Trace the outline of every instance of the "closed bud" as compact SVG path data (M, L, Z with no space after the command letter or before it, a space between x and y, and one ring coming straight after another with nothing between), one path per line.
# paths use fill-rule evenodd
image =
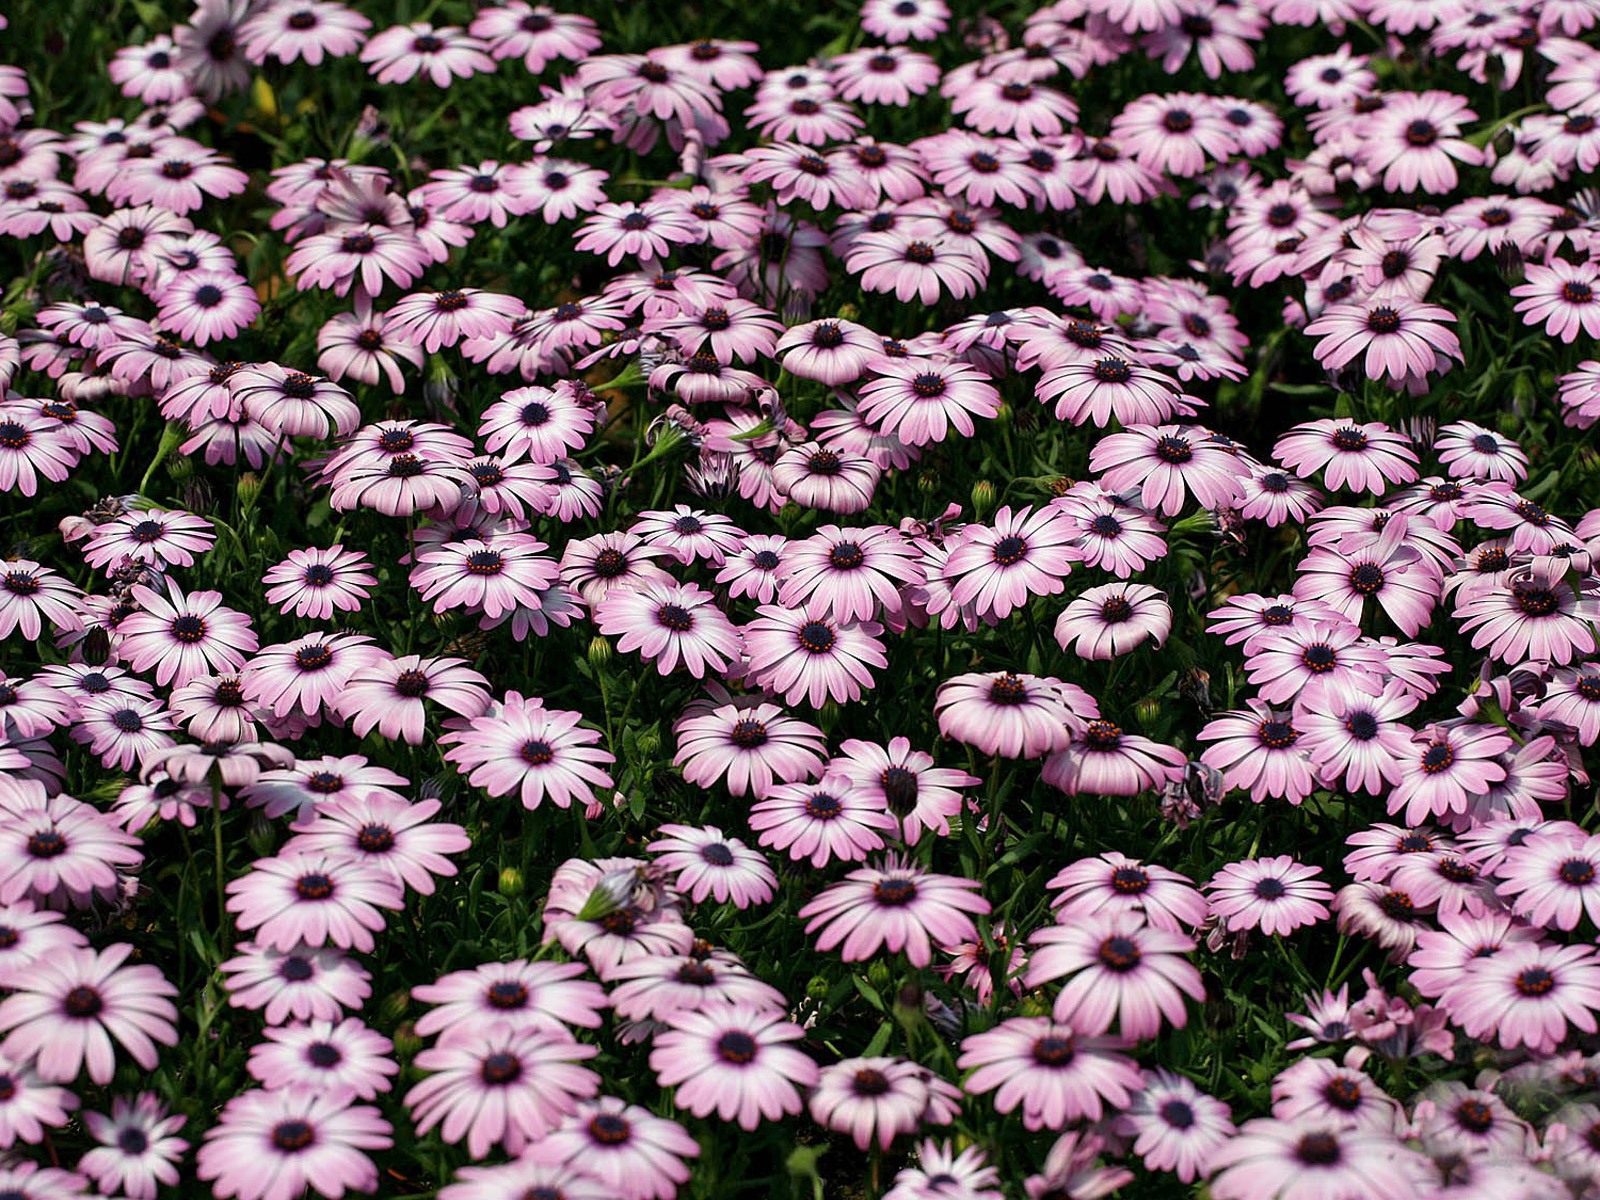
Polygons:
M1162 707L1159 701L1153 697L1146 697L1137 702L1135 706L1135 718L1140 729L1147 734L1152 734L1158 729L1161 719Z
M263 811L258 809L253 811L246 838L252 852L258 857L269 857L277 851L278 829L276 824L264 816Z
M261 491L261 481L259 476L252 472L245 472L240 474L236 482L236 494L240 503L247 507L252 507Z
M1038 993L1030 993L1022 997L1018 1009L1020 1015L1027 1017L1052 1016L1052 1004L1048 998Z
M811 977L806 986L806 995L812 999L820 1001L825 999L831 991L830 981L824 976L819 975Z
M194 473L193 461L186 455L176 455L167 462L167 473L174 482L181 484L190 479Z
M836 701L830 698L821 707L818 714L818 724L824 732L830 732L837 725L840 715L840 707Z
M881 961L874 961L868 969L868 981L874 989L881 994L889 989L892 983L892 977L889 967Z
M987 479L979 479L973 484L970 495L975 514L975 518L980 521L985 520L995 506L997 495L993 482Z
M505 867L500 872L497 886L497 890L500 895L507 898L512 898L522 895L525 890L525 882L522 872L516 867Z
M996 426L1003 430L1011 428L1016 422L1016 412L1008 402L1002 402L997 411L996 415L993 419Z
M586 654L588 663L597 669L608 666L612 660L612 647L608 639L602 636L595 636L590 641Z
M852 303L844 303L837 308L836 315L840 318L846 320L857 320L860 314L858 306Z
M379 1012L384 1024L397 1024L406 1014L410 1006L409 990L400 989L385 996L379 1007Z
M414 1057L425 1045L424 1041L416 1032L414 1023L406 1020L395 1029L393 1037L393 1047L397 1057L404 1061Z
M642 759L648 759L654 756L660 748L661 742L659 734L654 728L639 731L635 743Z
M916 486L919 492L928 495L937 495L941 489L941 480L938 472L931 470L924 469L917 474L916 481Z

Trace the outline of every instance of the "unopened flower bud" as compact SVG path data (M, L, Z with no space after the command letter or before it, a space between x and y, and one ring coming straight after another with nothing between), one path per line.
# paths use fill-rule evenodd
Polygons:
M241 505L248 507L253 506L261 490L261 479L252 472L242 472L236 480L236 494Z
M497 886L497 890L500 895L507 898L512 898L522 895L525 890L525 882L522 872L516 867L504 867L500 872Z
M393 1047L397 1057L403 1061L414 1057L425 1045L424 1040L417 1035L414 1023L406 1020L396 1028L393 1037Z
M831 983L826 977L819 975L811 977L806 986L806 995L812 999L820 1001L825 999L831 990Z
M892 977L888 966L881 961L874 961L868 969L868 982L880 994L886 991L892 984Z
M1139 728L1148 734L1152 734L1158 729L1161 719L1162 707L1159 701L1153 697L1147 697L1138 701L1135 706L1135 718Z
M971 500L974 510L976 519L980 521L985 520L994 507L997 497L996 489L992 481L985 479L979 479L973 485L971 491Z
M247 831L246 839L253 853L259 857L268 857L276 852L279 831L276 825L263 815L263 810L253 810L252 818ZM226 797L223 806L227 807Z
M385 996L379 1007L380 1016L385 1024L396 1024L404 1017L410 1006L409 990L401 989Z
M597 635L592 638L587 649L587 660L590 665L598 669L609 665L613 657L611 644L607 638Z

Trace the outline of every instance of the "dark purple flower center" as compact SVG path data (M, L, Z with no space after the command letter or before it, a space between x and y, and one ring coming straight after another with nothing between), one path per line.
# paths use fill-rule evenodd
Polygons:
M1395 921L1411 921L1415 915L1415 906L1408 893L1396 890L1389 890L1378 901L1378 907L1385 916Z
M1075 1039L1070 1036L1048 1035L1038 1039L1034 1044L1032 1055L1037 1064L1045 1067L1058 1068L1067 1066L1074 1060L1076 1053Z
M1338 665L1338 656L1336 650L1326 643L1318 642L1307 646L1302 651L1301 658L1303 665L1313 674L1322 674L1332 670Z
M1556 613L1560 606L1560 597L1554 589L1539 587L1519 586L1514 589L1514 597L1518 608L1529 617L1546 617Z
M758 1051L758 1043L747 1033L737 1030L730 1030L719 1037L716 1043L716 1052L723 1061L735 1065L744 1065L753 1061Z
M1005 673L995 678L991 683L989 691L989 702L1003 706L1014 706L1026 703L1029 697L1026 683L1015 674Z
M395 837L391 827L377 823L370 823L363 826L359 831L356 839L357 845L362 852L370 854L386 854L395 847Z
M1394 308L1384 305L1373 307L1366 317L1366 326L1371 333L1387 335L1397 333L1401 327L1401 317Z
M835 796L825 792L814 792L807 796L804 802L805 813L812 819L826 821L838 818L843 812L842 802Z
M1141 953L1137 944L1132 938L1119 935L1102 940L1098 952L1098 958L1101 964L1111 971L1120 974L1125 974L1133 971L1140 965Z
M1562 299L1570 304L1579 305L1586 305L1594 302L1594 289L1588 282L1575 280L1569 280L1563 284L1561 291Z
M1179 465L1189 462L1193 457L1193 451L1190 442L1182 437L1168 435L1157 439L1154 448L1158 458L1169 465Z
M313 1127L306 1121L295 1119L280 1122L274 1126L271 1136L272 1143L278 1149L287 1153L295 1153L305 1150L313 1144L315 1137Z
M1303 1135L1295 1149L1295 1156L1301 1163L1311 1166L1330 1166L1340 1161L1343 1152L1334 1134L1322 1132L1312 1132Z
M1596 874L1594 865L1587 860L1579 858L1565 860L1560 866L1557 873L1562 883L1576 887L1586 887L1594 881Z
M528 1000L528 991L521 983L514 981L501 981L493 984L486 990L485 999L490 1007L497 1010L517 1010L523 1008Z
M1579 696L1590 703L1600 703L1600 675L1592 674L1586 674L1578 677L1574 685L1574 689Z
M111 715L111 722L115 728L121 732L129 734L141 732L145 727L145 722L138 712L130 708L121 708Z
M1495 1122L1494 1112L1490 1105L1476 1098L1467 1098L1460 1102L1455 1111L1455 1116L1459 1126L1471 1133L1482 1134L1492 1128Z
M204 620L197 616L186 614L174 619L169 625L169 629L174 639L183 644L198 644L206 638L207 628Z
M911 382L913 392L920 398L929 399L942 395L946 390L946 382L942 376L932 372L924 372L915 376Z
M1100 610L1101 619L1107 624L1120 624L1132 618L1134 610L1133 606L1125 595L1118 594L1109 597L1102 602Z
M1405 132L1406 141L1413 147L1425 147L1433 145L1439 137L1439 132L1436 126L1428 120L1419 118L1412 121L1407 125Z
M66 852L68 844L65 838L56 829L37 831L28 837L27 848L30 855L36 858L47 859L56 857Z
M825 654L833 650L838 640L835 631L825 622L812 620L802 624L797 633L797 639L801 647L811 654Z
M1460 884L1469 884L1475 882L1480 874L1474 865L1452 856L1441 859L1437 866L1438 874L1451 883Z
M873 884L873 897L880 906L895 908L907 906L916 899L918 890L915 881L904 877L888 877Z
M843 469L843 463L835 453L831 451L820 449L810 455L805 466L810 475L830 477L840 474Z
M928 265L935 261L936 254L932 246L927 242L917 239L906 246L903 256L905 261L918 265Z
M856 1095L870 1098L884 1095L890 1091L890 1082L883 1072L873 1068L863 1068L856 1071L852 1080L852 1089Z
M1352 1112L1361 1107L1363 1097L1359 1082L1351 1077L1341 1075L1329 1080L1323 1089L1323 1097L1330 1106L1343 1112Z
M736 721L730 733L730 741L740 749L754 749L766 744L769 738L768 732L764 723L754 718L746 718Z
M1353 591L1362 596L1371 596L1380 591L1385 584L1385 572L1374 563L1361 563L1352 569L1349 576L1350 584Z
M917 773L903 766L893 765L880 772L879 783L890 809L898 814L903 815L914 809L919 797L919 778Z
M4 578L4 588L16 596L28 596L36 594L41 586L38 579L32 572L20 571L7 572ZM4 444L4 425L0 425L0 445Z
M317 642L299 648L294 652L293 659L297 668L305 672L315 672L326 668L333 662L334 656L333 649L324 643Z
M518 1057L508 1052L495 1052L486 1056L481 1065L480 1076L484 1083L493 1086L506 1086L518 1080L523 1073L523 1065Z
M553 761L554 755L553 747L547 742L536 739L530 739L522 743L518 754L524 762L532 766L541 766L546 765Z
M1265 901L1271 901L1280 899L1287 894L1287 888L1281 880L1275 877L1266 877L1257 881L1252 890L1254 896Z
M1196 1116L1191 1104L1179 1099L1171 1099L1164 1102L1158 1110L1159 1116L1170 1127L1182 1130L1192 1128L1196 1123Z
M661 625L672 632L683 633L690 631L694 625L693 614L687 609L675 603L662 604L658 610L658 620Z
M830 565L837 570L846 571L854 570L864 566L865 554L859 544L853 541L843 541L836 544L829 552L828 556Z
M311 979L314 974L314 968L311 962L303 956L295 955L283 959L278 969L279 976L289 982L304 982Z
M607 1146L614 1146L626 1143L631 1138L631 1125L625 1118L617 1114L603 1113L591 1118L588 1128L591 1136L596 1143Z
M1357 452L1366 448L1368 441L1366 434L1358 428L1350 426L1345 426L1337 429L1333 434L1331 440L1334 447L1340 451L1349 452Z
M1111 752L1120 748L1122 733L1121 728L1112 722L1101 720L1093 720L1086 725L1083 740L1088 749L1099 752Z
M295 891L300 900L321 902L328 900L333 896L335 889L334 882L325 874L318 872L311 872L300 877L295 884Z
M1453 748L1446 742L1436 742L1428 747L1423 753L1420 760L1423 770L1430 774L1438 773L1446 770L1451 766L1454 760Z
M339 1048L330 1042L321 1041L313 1043L307 1047L306 1054L307 1060L314 1066L321 1069L329 1070L339 1065L343 1059L343 1055Z
M998 540L992 549L992 560L1000 566L1010 566L1022 561L1026 555L1028 547L1024 539L1015 535L1008 535Z
M435 294L433 299L435 310L442 313L449 313L461 311L468 307L471 299L458 290L448 289Z
M1279 720L1268 720L1258 724L1258 739L1270 749L1286 749L1295 744L1298 738L1298 733L1290 722Z
M1151 880L1147 871L1140 866L1124 865L1114 869L1110 878L1112 888L1118 895L1139 895L1149 888Z
M1555 988L1557 982L1553 974L1545 967L1535 966L1523 970L1514 978L1514 986L1521 995L1532 998L1545 996Z
M126 1126L118 1132L116 1142L119 1149L125 1154L131 1157L137 1157L144 1154L149 1146L149 1140L147 1134L142 1130L133 1126Z
M103 998L95 987L84 985L79 985L70 989L64 997L62 1007L65 1014L74 1019L85 1020L97 1016L104 1008Z
M1345 727L1352 737L1359 741L1368 741L1377 736L1379 729L1379 722L1371 711L1359 710L1348 715L1345 721Z
M504 559L498 551L484 549L470 552L465 556L464 563L469 573L473 575L498 575L504 570Z

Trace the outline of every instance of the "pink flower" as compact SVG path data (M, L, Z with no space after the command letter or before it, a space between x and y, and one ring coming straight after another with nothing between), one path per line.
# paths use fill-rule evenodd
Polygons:
M1298 863L1288 855L1230 863L1221 869L1207 885L1210 911L1231 930L1260 930L1268 936L1279 936L1328 918L1329 912L1323 902L1332 900L1332 890L1314 877L1321 873L1319 868Z
M1600 959L1592 946L1527 943L1508 946L1489 957L1472 959L1444 992L1440 1003L1471 1038L1494 1038L1507 1050L1525 1044L1533 1054L1546 1055L1565 1039L1570 1025L1586 1033L1596 1032L1596 1012L1600 1010Z
M1148 641L1158 647L1165 642L1172 626L1172 613L1163 592L1149 585L1134 583L1112 583L1088 589L1070 603L1058 618L1054 628L1055 639L1063 650L1087 661L1104 661L1121 655Z
M988 1032L965 1037L957 1064L963 1070L973 1069L964 1086L973 1095L995 1091L994 1108L1003 1114L1022 1107L1024 1124L1029 1130L1060 1129L1081 1119L1099 1120L1108 1106L1117 1109L1126 1107L1142 1085L1139 1070L1131 1059L1118 1052L1128 1044L1121 1039L1084 1036L1071 1027L1045 1018L1012 1017Z
M145 964L124 965L134 946L117 942L100 951L67 947L28 965L5 981L13 993L0 1003L0 1032L7 1034L0 1053L15 1062L33 1061L38 1074L47 1081L71 1083L85 1067L94 1084L108 1085L115 1075L115 1050L118 1045L146 1072L155 1070L160 1056L156 1044L177 1045L176 1010L169 998L178 993L156 967Z
M770 703L742 704L728 703L706 711L689 712L673 726L679 742L674 761L688 781L706 788L721 780L733 796L751 795L758 799L770 794L776 782L789 783L820 775L824 762L824 741L820 729L785 714L779 706Z
M594 619L601 633L619 637L618 648L625 653L636 650L664 676L676 669L680 662L694 678L702 678L709 672L724 672L741 651L744 642L739 632L717 606L713 594L693 584L641 582L636 587L612 589L595 608Z
M1037 758L1065 747L1069 740L1067 725L1074 719L1088 720L1099 717L1098 705L1077 687L1054 679L1003 672L993 675L977 673L958 676L939 685L935 698L935 712L941 733L977 747L982 753L1013 758Z
M1031 988L1063 978L1067 981L1054 1002L1054 1018L1079 1033L1095 1035L1109 1031L1114 1023L1123 1037L1137 1041L1157 1035L1166 1023L1176 1028L1188 1022L1184 996L1199 1001L1206 995L1198 972L1182 955L1194 951L1194 941L1175 931L1145 925L1136 914L1111 912L1087 916L1070 909L1061 915L1072 923L1044 927L1028 940L1034 948L1023 985Z
M228 884L228 906L241 930L256 930L260 943L286 952L301 944L317 946L328 944L368 953L375 947L374 933L383 931L385 921L380 909L398 910L404 907L403 891L393 878L376 867L338 854L284 852L273 858L257 860L250 873Z
M785 852L797 862L809 857L813 867L821 868L831 861L860 862L870 853L885 848L885 835L893 836L897 822L881 799L860 793L847 779L827 774L817 783L792 783L775 786L749 810L748 820L761 845Z
M603 1194L625 1200L673 1200L680 1185L690 1180L690 1168L684 1160L700 1155L700 1147L681 1125L609 1095L582 1102L565 1122L530 1148L524 1161L561 1163L596 1179L607 1189ZM571 1200L588 1200L587 1194L562 1187L557 1193Z
M534 810L546 799L564 809L577 800L587 806L596 803L593 788L610 788L614 782L603 766L614 761L613 755L595 745L602 738L599 731L580 727L581 713L546 709L541 701L508 691L503 704L469 721L465 729L445 735L440 741L454 746L443 755L476 786L497 797L517 792L525 809Z
M944 949L966 940L976 940L977 932L969 913L986 914L991 906L978 892L980 885L972 880L932 873L892 856L879 868L861 868L848 874L845 881L829 887L799 910L798 917L807 921L806 933L821 932L816 949L826 952L843 943L842 954L845 961L862 961L876 955L883 947L894 953L903 950L913 966L926 967L931 963L934 942Z
M198 1155L197 1175L210 1183L215 1196L240 1200L294 1200L310 1189L335 1200L348 1190L368 1192L377 1189L380 1173L366 1152L387 1149L393 1144L391 1127L376 1108L350 1104L348 1097L298 1089L270 1090L255 1089L235 1095L224 1107L219 1122L207 1131Z
M142 610L129 615L118 627L119 644L128 667L141 673L154 669L157 684L180 687L204 675L236 672L259 646L248 616L223 606L221 592L202 591L186 594L174 583L168 583L165 597L147 587L135 585L132 591Z
M481 1159L498 1143L515 1156L556 1128L579 1104L599 1091L599 1076L576 1064L599 1054L596 1046L579 1043L563 1030L529 1028L520 1030L496 1021L477 1030L472 1037L445 1043L417 1054L416 1067L432 1073L409 1090L404 1100L419 1135L438 1126L441 1139L451 1145L465 1140L469 1155Z
M1380 423L1359 424L1341 420L1321 420L1299 424L1279 441L1273 450L1277 460L1304 478L1323 468L1325 486L1333 490L1347 488L1382 495L1391 484L1411 483L1418 478L1417 459L1406 438Z
M647 850L659 856L656 861L663 868L676 873L675 886L697 904L713 896L719 903L731 901L739 910L770 901L776 891L777 879L764 858L735 838L728 838L715 826L696 828L668 822L657 831L664 836L650 843Z
M1189 492L1206 508L1227 507L1236 496L1238 468L1235 458L1211 439L1208 432L1199 427L1171 425L1137 425L1124 432L1102 437L1090 453L1090 469L1101 475L1104 486L1112 490L1139 487L1144 508L1171 516L1180 513Z
M811 1057L785 1043L801 1040L804 1030L786 1019L784 1013L740 1004L716 1004L695 1013L681 1012L672 1016L670 1029L657 1035L648 1061L661 1087L674 1087L676 1103L702 1118L715 1111L723 1121L736 1120L745 1131L755 1130L763 1119L776 1120L803 1109L800 1089L816 1085L819 1073Z
M1339 370L1362 355L1366 377L1398 388L1449 368L1452 361L1463 361L1459 341L1444 323L1457 320L1453 314L1438 305L1398 298L1359 304L1331 304L1321 317L1306 326L1305 334L1321 338L1314 351L1319 362L1330 370Z

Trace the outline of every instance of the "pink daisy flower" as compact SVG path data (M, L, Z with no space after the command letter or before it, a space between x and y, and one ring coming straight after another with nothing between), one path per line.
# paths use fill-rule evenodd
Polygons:
M301 1088L353 1099L370 1100L393 1087L391 1078L400 1068L391 1058L392 1042L357 1019L348 1018L338 1022L322 1021L265 1029L264 1041L252 1047L247 1067L250 1076L269 1090Z
M694 827L669 822L657 830L664 836L650 843L646 849L659 856L656 861L660 867L675 873L675 886L695 903L701 903L710 896L720 903L731 901L736 908L742 909L771 901L776 889L777 879L764 858L744 845L739 839L726 837L716 826Z
M1172 626L1172 612L1162 591L1149 585L1134 583L1112 583L1088 589L1071 602L1058 618L1054 628L1055 639L1067 653L1092 661L1103 661L1119 656L1148 641L1157 646L1164 644Z
M1060 1129L1081 1119L1099 1120L1107 1108L1125 1108L1142 1085L1139 1070L1132 1060L1119 1052L1127 1043L1121 1039L1083 1036L1079 1031L1044 1017L1012 1017L990 1031L965 1037L957 1066L972 1071L964 1086L971 1095L995 1092L994 1107L1003 1114L1022 1107L1024 1125L1031 1130Z
M1179 514L1190 492L1205 508L1229 507L1237 494L1239 469L1235 457L1212 440L1208 432L1198 427L1173 425L1137 425L1127 431L1103 437L1091 450L1090 469L1101 475L1103 486L1114 491L1138 487L1144 508L1170 516Z
M18 630L28 642L41 639L45 621L60 630L81 630L83 623L77 604L83 594L79 588L50 568L32 560L19 558L6 561L0 574L0 639L8 638Z
M224 1107L218 1123L208 1130L197 1157L197 1175L211 1184L214 1195L227 1200L295 1200L309 1189L334 1199L349 1191L372 1192L379 1186L379 1171L366 1152L387 1149L393 1144L391 1127L376 1108L350 1104L347 1097L298 1089L280 1090L253 1089L234 1096Z
M607 1190L602 1194L626 1200L671 1200L691 1175L685 1159L698 1157L701 1148L681 1125L614 1097L606 1096L581 1103L564 1123L529 1150L529 1157L536 1162L551 1162L582 1170L585 1176L597 1179ZM562 1189L559 1194L571 1200L589 1200L585 1192Z
M521 301L509 296L473 288L463 288L432 292L411 293L396 301L387 314L384 333L400 342L415 346L431 354L442 348L456 346L461 340L498 337L510 332L512 324L527 311Z
M423 743L427 718L424 699L468 720L480 716L490 706L489 681L459 658L426 658L416 655L377 657L351 674L336 702L337 711L350 722L352 731L360 738L375 728L383 737L402 740L414 746Z
M131 1200L156 1200L160 1188L177 1186L180 1176L177 1164L190 1147L185 1139L175 1136L188 1119L181 1115L169 1115L161 1100L146 1091L133 1098L114 1097L110 1114L83 1112L84 1125L97 1144L80 1158L76 1169L96 1182L103 1193L119 1192Z
M1247 1122L1235 1136L1213 1150L1206 1165L1211 1193L1219 1200L1258 1200L1269 1195L1277 1200L1314 1200L1319 1197L1358 1193L1376 1200L1402 1200L1417 1193L1434 1174L1431 1164L1417 1152L1406 1148L1389 1130L1343 1129L1309 1120L1296 1122L1260 1119Z
M743 648L741 633L717 607L714 595L695 584L642 582L634 587L610 590L594 611L595 623L602 634L619 637L618 648L627 654L636 650L665 677L681 664L695 678L725 671Z
M1570 1026L1588 1034L1596 1031L1596 1012L1600 1012L1600 960L1592 946L1525 943L1507 946L1491 956L1471 960L1444 993L1439 1002L1469 1037L1495 1041L1508 1050L1524 1044L1534 1054L1547 1055L1567 1037Z
M777 1120L800 1111L804 1106L800 1089L808 1089L818 1082L819 1072L811 1057L786 1043L800 1040L805 1033L782 1013L740 1004L717 1004L695 1013L681 1012L673 1016L671 1028L657 1035L649 1060L660 1087L674 1087L675 1102L700 1118L714 1112L724 1121L736 1120L745 1131L753 1131L764 1120Z
M820 775L825 761L822 731L805 722L787 715L778 705L767 703L745 704L727 703L705 711L689 712L673 726L679 743L674 761L688 781L705 788L722 781L732 796L751 795L759 800L769 794L777 783L790 783Z
M476 1038L483 1024L505 1023L517 1030L536 1029L560 1033L567 1024L596 1029L602 1022L601 1011L608 1004L605 992L595 983L579 978L584 972L583 964L514 960L448 973L432 984L413 986L412 996L436 1007L416 1020L417 1033L423 1037L438 1035L440 1044Z
M1139 1156L1147 1170L1172 1172L1183 1183L1190 1184L1204 1172L1211 1154L1235 1133L1227 1105L1198 1089L1189 1079L1163 1069L1144 1072L1143 1085L1127 1110L1116 1118L1113 1128L1119 1134L1134 1139L1133 1152Z
M806 933L821 932L815 946L823 953L841 945L844 961L866 961L886 948L890 953L904 952L913 966L926 967L931 963L934 943L945 949L963 941L976 940L977 930L969 914L985 914L991 910L976 881L933 873L891 855L882 866L857 869L848 874L845 881L830 886L799 910L798 917L807 921Z
M1498 726L1457 721L1433 724L1415 734L1410 753L1402 762L1402 779L1387 798L1389 814L1405 814L1406 823L1416 825L1428 816L1442 817L1467 810L1473 796L1478 796L1506 777L1506 769L1497 759L1512 749L1511 738Z
M1463 361L1459 340L1445 325L1457 319L1441 306L1399 298L1330 305L1321 316L1304 327L1306 335L1321 338L1314 350L1318 362L1335 372L1362 356L1366 378L1398 387L1448 369L1452 361Z
M1139 1040L1157 1035L1165 1024L1180 1028L1188 1022L1184 996L1199 1001L1206 995L1197 970L1182 956L1194 950L1194 941L1175 931L1145 925L1142 918L1131 913L1103 912L1092 916L1068 909L1065 914L1073 923L1047 926L1028 939L1034 948L1023 983L1030 988L1061 979L1067 980L1054 1003L1054 1018L1079 1033L1096 1035L1108 1032L1115 1023L1124 1038Z
M341 543L324 549L314 548L292 550L284 561L269 569L262 581L267 589L265 595L268 602L280 606L280 612L314 620L327 620L337 612L357 612L370 595L368 589L377 583L365 552L346 549Z
M595 1073L577 1064L600 1053L596 1046L579 1043L563 1030L514 1028L504 1023L490 1023L468 1038L441 1044L416 1055L416 1067L432 1073L409 1090L404 1100L419 1135L438 1126L441 1139L450 1145L466 1141L468 1153L479 1160L498 1144L515 1156L553 1130L585 1100L599 1092L600 1079Z
M1515 664L1531 659L1565 665L1575 658L1593 654L1596 648L1591 623L1600 618L1600 600L1586 583L1579 592L1552 570L1536 568L1524 576L1503 579L1462 590L1453 614L1460 620L1462 633L1472 633L1472 644L1500 662Z
M70 1084L85 1068L92 1082L104 1086L115 1076L115 1050L120 1046L146 1073L155 1070L159 1059L157 1044L177 1045L176 1009L169 998L178 993L155 966L125 963L134 946L116 942L102 950L68 947L35 962L6 982L13 992L0 1005L0 1031L6 1035L0 1052L13 1062L32 1061L41 1079Z
M896 530L883 525L847 530L831 524L821 526L810 538L790 544L787 551L788 573L779 595L779 603L786 608L804 607L825 612L837 621L871 621L881 610L895 614L902 606L900 587L924 581L915 548Z
M455 876L457 867L444 856L468 850L471 843L460 826L445 822L431 822L441 808L439 800L425 799L412 803L378 792L365 797L345 797L320 806L316 818L298 827L295 836L284 846L287 853L341 854L376 867L398 884L425 896L433 893L435 877Z
M369 663L378 652L370 645L372 638L356 634L314 634L295 642L277 644L262 649L245 664L241 677L242 694L247 701L269 707L277 718L286 718L297 711L313 718L325 708L336 710L337 697L355 670Z
M1127 732L1112 722L1099 719L1069 723L1070 739L1066 747L1047 758L1042 769L1041 780L1071 795L1131 796L1182 779L1186 759L1182 751Z
M380 84L405 83L422 74L437 88L447 88L458 78L495 71L496 64L485 52L486 44L453 26L435 27L425 21L389 28L371 38L361 50L360 57Z
M1215 742L1201 754L1201 763L1223 773L1223 786L1229 790L1240 788L1250 790L1252 800L1259 803L1268 797L1282 798L1298 805L1317 788L1316 780L1304 749L1297 744L1301 738L1290 713L1271 708L1261 700L1250 699L1246 710L1229 712L1208 723L1199 734L1201 740Z
M1380 423L1359 424L1331 419L1302 423L1277 442L1273 452L1278 461L1305 479L1321 469L1325 486L1332 490L1349 489L1381 495L1392 485L1411 483L1418 478L1417 457L1409 446L1409 440Z
M404 907L403 891L393 878L378 868L340 854L288 852L255 862L250 873L229 883L227 907L240 930L255 930L259 943L286 952L299 945L319 946L328 944L365 953L375 948L374 934L383 930L386 921L379 909L399 910Z
M774 786L750 810L747 818L761 845L785 852L797 862L809 857L813 867L820 868L833 861L863 862L870 853L885 848L885 835L893 837L898 823L880 799L859 793L844 778L826 774L818 783L793 783Z
M1298 863L1287 855L1226 864L1207 884L1210 912L1231 930L1259 930L1268 936L1281 936L1330 917L1324 902L1332 900L1332 890L1315 877L1322 873L1318 867Z
M507 692L503 704L470 721L465 729L442 736L440 743L453 745L443 756L467 776L470 783L498 797L517 792L525 808L534 810L546 799L564 809L576 801L588 806L596 804L594 788L611 788L614 782L602 765L615 761L613 755L596 745L601 739L600 731L580 727L581 713L546 709L539 699L528 699L516 692Z
M334 1020L346 1009L359 1011L371 992L370 975L342 952L332 947L309 947L302 945L283 951L245 941L237 946L238 954L220 965L231 1007L263 1011L268 1025L280 1025L289 1020Z
M1064 748L1069 740L1067 726L1073 719L1092 719L1099 716L1097 705L1080 689L1055 679L1004 672L995 674L975 673L958 676L941 683L935 695L935 714L942 734L974 746L985 754L1014 758L1037 758Z
M899 821L901 839L913 846L924 831L945 837L950 833L949 819L961 813L965 800L959 789L977 786L981 780L961 770L936 767L932 755L912 748L908 738L894 737L885 746L850 738L841 744L839 755L828 764L827 774L841 776L851 784L841 799L846 804L859 798L877 801Z
M794 609L765 604L757 610L759 616L742 630L749 659L748 680L781 695L790 706L807 699L812 707L820 708L828 697L842 704L858 699L875 684L870 669L888 666L880 636L883 627L873 622L835 621L818 608Z
M991 525L966 526L945 562L942 577L950 584L952 601L959 606L973 605L982 618L1000 621L1035 595L1058 595L1064 588L1063 578L1082 557L1076 546L1077 533L1061 510L1047 506L1036 511L1027 506L1015 511L1006 505L996 512Z
M167 583L165 596L138 584L131 591L141 610L126 617L118 626L118 651L131 669L143 673L153 668L157 685L179 687L208 674L228 674L238 670L259 645L250 625L250 617L222 605L222 593L214 591L184 593L175 583Z
M362 44L372 24L367 18L343 5L325 0L294 0L257 13L246 20L238 29L245 56L259 65L271 59L285 64L301 60L312 66L319 66L325 58L338 58L354 53Z

